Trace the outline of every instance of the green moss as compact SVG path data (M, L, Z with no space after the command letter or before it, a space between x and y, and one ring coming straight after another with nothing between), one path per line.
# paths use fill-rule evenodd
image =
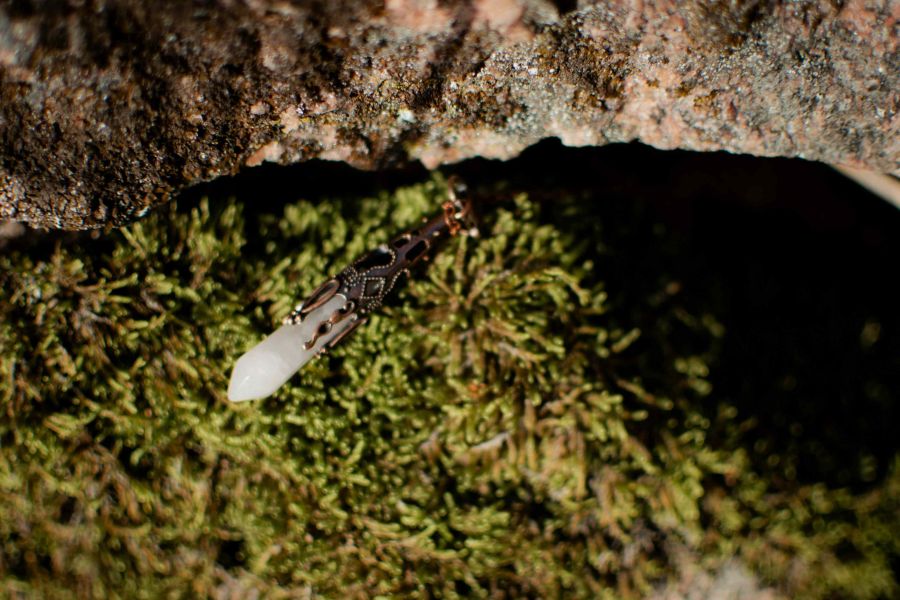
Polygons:
M0 256L0 409L0 591L38 597L181 597L257 591L266 597L511 596L639 597L682 576L687 555L711 572L736 559L787 594L811 597L885 598L899 591L891 565L900 557L900 462L878 486L856 493L821 482L783 486L749 457L742 415L710 388L725 330L715 317L681 296L661 254L645 261L623 242L629 231L655 232L636 211L622 211L613 231L591 214L591 203L577 197L539 205L524 196L489 213L481 240L452 240L388 308L327 357L313 362L270 400L233 406L224 397L232 361L274 328L301 296L354 257L435 209L444 191L443 180L372 197L295 203L279 214L251 213L237 200L204 201L188 211L174 206L103 239ZM632 260L630 278L616 277L607 266ZM663 233L649 233L651 244L665 245Z

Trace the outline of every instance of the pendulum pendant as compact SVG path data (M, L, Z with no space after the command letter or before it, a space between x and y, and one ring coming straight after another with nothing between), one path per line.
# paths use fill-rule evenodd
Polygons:
M450 180L448 200L442 204L442 212L416 229L403 233L386 246L380 246L362 257L321 285L288 316L280 328L238 359L233 370L228 390L228 399L235 402L263 398L273 393L313 357L329 350L365 321L372 310L377 309L395 288L398 282L440 240L452 235L477 233L470 202L462 197L465 189L457 180Z

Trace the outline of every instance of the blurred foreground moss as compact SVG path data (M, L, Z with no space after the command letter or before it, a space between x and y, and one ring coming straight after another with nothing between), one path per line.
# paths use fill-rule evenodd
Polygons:
M104 239L0 256L0 592L27 597L244 597L255 591L265 597L510 596L640 597L674 586L697 570L711 573L736 562L788 596L874 598L897 595L896 566L900 552L900 461L875 485L855 491L824 482L788 482L749 457L745 416L710 387L725 330L668 272L664 252L634 265L634 286L608 282L603 265L636 260L624 240L633 229L663 249L666 239L635 211L621 211L614 225L592 216L590 200L569 197L538 204L522 196L488 215L481 240L454 240L413 280L398 300L332 354L309 365L272 399L230 406L224 396L234 359L273 329L301 296L356 256L435 209L444 186L437 180L373 198L296 202L277 214L246 214L243 203L220 200L181 210L174 206Z

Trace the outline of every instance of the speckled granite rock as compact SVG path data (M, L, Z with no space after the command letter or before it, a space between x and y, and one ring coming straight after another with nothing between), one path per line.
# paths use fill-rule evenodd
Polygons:
M319 157L370 169L417 159L430 168L476 155L509 158L544 137L557 136L568 145L588 145L638 139L653 146L797 156L900 173L900 3L893 1L846 2L674 1L417 0L349 1L222 0L198 3L121 0L73 0L61 3L0 3L0 217L47 227L80 229L127 223L183 187L265 161L288 163Z

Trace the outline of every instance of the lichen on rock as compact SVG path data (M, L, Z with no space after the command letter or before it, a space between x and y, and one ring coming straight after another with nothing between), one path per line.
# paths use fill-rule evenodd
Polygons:
M267 161L290 163L316 158L339 160L368 170L418 160L428 168L474 156L509 158L540 139L556 136L568 145L596 145L636 139L655 146L792 156L900 173L898 15L894 4L853 2L550 2L546 0L391 0L387 2L287 2L263 0L195 6L181 2L143 3L136 0L98 0L93 2L34 7L24 2L0 8L0 217L51 228L82 229L128 223L190 185Z

